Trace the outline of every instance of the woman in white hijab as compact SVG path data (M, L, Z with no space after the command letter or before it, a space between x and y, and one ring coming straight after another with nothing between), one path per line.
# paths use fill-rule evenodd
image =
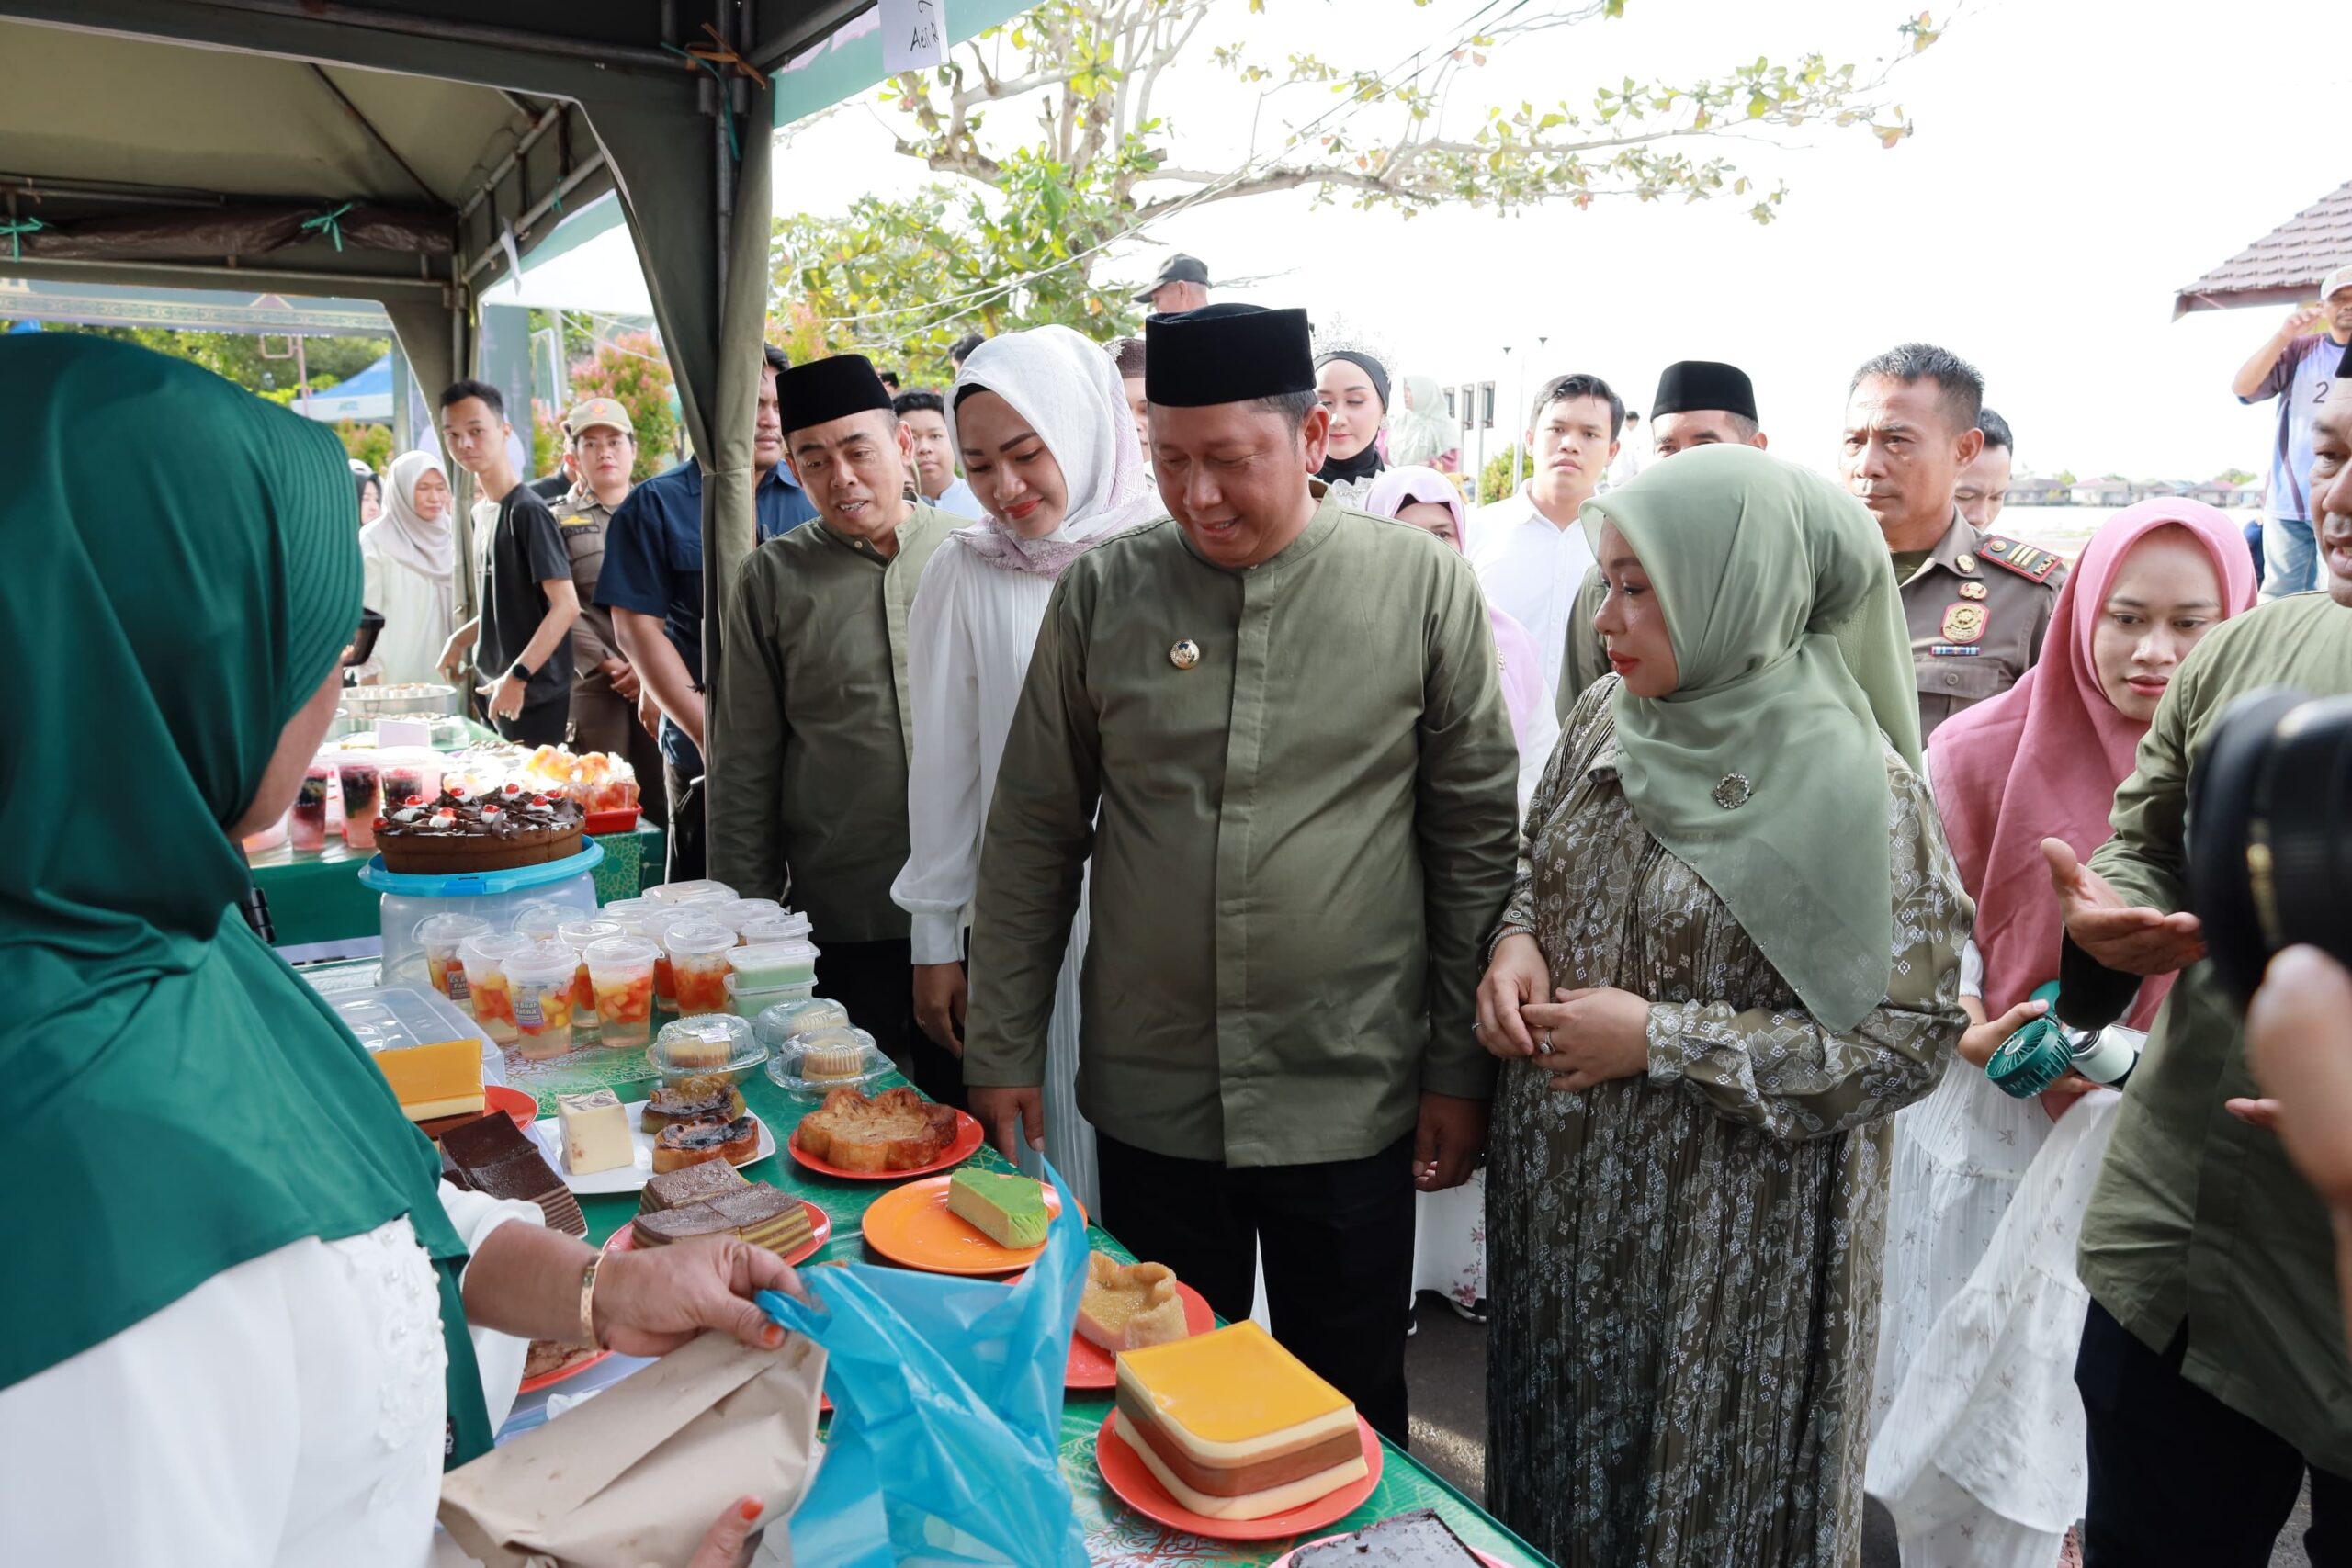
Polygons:
M1086 548L1164 510L1146 479L1137 434L1114 364L1099 347L1067 327L1050 326L989 339L966 359L949 397L951 439L986 517L953 535L926 565L911 611L909 669L916 765L909 781L910 860L892 887L893 901L911 914L916 1015L930 1037L958 1053L967 987L962 969L964 921L975 890L983 826L1014 709L1056 577ZM1097 1204L1094 1134L1075 1104L1080 977L1087 925L1082 895L1057 989L1044 1089L1047 1157L1086 1204Z
M1442 388L1434 375L1415 372L1403 378L1401 406L1390 413L1389 423L1389 462L1399 467L1425 465L1448 473L1458 471L1462 439L1462 426L1446 412Z
M452 492L440 458L432 452L415 449L395 459L389 467L382 513L359 531L364 573L363 604L385 616L373 660L383 683L436 682L440 654L455 625L455 538L451 525Z

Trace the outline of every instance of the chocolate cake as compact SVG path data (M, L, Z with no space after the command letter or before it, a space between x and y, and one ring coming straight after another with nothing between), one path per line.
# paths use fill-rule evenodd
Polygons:
M584 818L579 804L567 796L542 795L511 783L496 793L480 795L454 784L429 803L415 795L388 806L374 825L377 845L388 871L406 874L447 874L515 868L565 858L581 852Z
M537 1203L548 1226L584 1238L587 1226L576 1198L550 1167L539 1146L517 1128L511 1117L494 1113L454 1129L441 1136L445 1177L470 1190L503 1199L515 1199Z
M1298 1549L1291 1558L1295 1568L1456 1568L1480 1561L1432 1509L1419 1509L1375 1523L1351 1534Z

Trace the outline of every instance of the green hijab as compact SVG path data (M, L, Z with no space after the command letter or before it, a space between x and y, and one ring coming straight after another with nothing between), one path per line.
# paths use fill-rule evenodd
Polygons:
M1613 702L1624 792L1645 829L1703 878L1818 1021L1835 1032L1850 1029L1885 998L1893 957L1888 791L1883 749L1889 742L1915 770L1920 757L1912 663L1890 557L1868 511L1828 479L1751 447L1722 445L1684 452L1584 505L1581 521L1597 546L1601 521L1611 522L1639 558L1658 597L1679 667L1681 687L1665 699L1641 699L1620 688Z
M297 1240L359 1235L404 1213L440 1269L455 1458L486 1448L489 1433L456 1282L464 1250L436 1200L437 1161L360 1046L321 999L242 920L246 865L227 832L254 796L284 727L332 670L358 622L360 574L355 491L336 436L194 366L86 334L0 336L0 667L11 673L11 739L0 757L0 1112L24 1201L10 1210L15 1286L0 1293L0 1388L15 1384L143 1320L219 1273Z

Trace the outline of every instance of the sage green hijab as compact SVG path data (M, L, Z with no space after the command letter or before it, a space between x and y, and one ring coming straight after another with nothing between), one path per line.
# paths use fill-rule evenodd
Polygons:
M0 665L10 676L9 739L0 762L0 1113L20 1201L10 1207L11 1287L0 1292L0 1387L7 1387L134 1325L222 1271L300 1239L358 1235L404 1213L439 1268L456 1458L487 1447L488 1431L455 1277L464 1251L436 1200L437 1162L363 1050L323 1002L248 930L237 909L248 872L227 831L252 802L284 727L334 668L358 621L361 578L355 491L334 434L187 363L78 333L0 336Z
M1585 503L1581 520L1597 547L1601 520L1613 523L1647 573L1670 634L1682 684L1664 699L1640 699L1620 687L1613 701L1623 791L1645 829L1704 879L1819 1023L1848 1031L1885 998L1893 954L1889 794L1883 750L1890 744L1916 771L1919 759L1915 679L1890 556L1869 512L1828 479L1751 447L1704 446L1647 468L1632 482Z

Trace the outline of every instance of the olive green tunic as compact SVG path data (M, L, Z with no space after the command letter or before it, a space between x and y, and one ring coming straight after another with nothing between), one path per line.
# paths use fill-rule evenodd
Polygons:
M1651 838L1621 789L1611 674L1585 693L1531 807L1515 891L1498 931L1534 934L1556 987L1623 988L1650 1000L1647 1074L1566 1093L1532 1061L1511 1062L1497 1088L1487 1151L1489 1507L1525 1540L1566 1568L1831 1568L1858 1561L1892 1115L1936 1084L1967 1021L1958 1006L1959 964L1973 917L1923 783L1888 750L1893 965L1885 1001L1846 1032L1817 1024L1704 879Z
M713 739L707 807L709 874L747 897L786 897L808 915L819 944L906 938L909 917L891 901L888 889L910 852L906 808L911 719L907 665L909 610L926 561L960 520L918 503L899 531L895 558L815 521L760 546L747 558L723 614L726 657L707 706Z
M1419 1090L1486 1099L1494 1067L1471 1033L1483 941L1510 888L1517 758L1477 580L1460 555L1418 529L1350 510L1327 496L1300 538L1258 568L1233 571L1201 559L1172 520L1148 524L1088 551L1061 576L1050 602L999 773L978 872L964 1076L974 1087L1041 1083L1055 982L1091 849L1092 933L1084 963L1078 1103L1102 1133L1148 1151L1243 1167L1345 1160L1374 1155L1415 1126Z
M2329 1217L2271 1133L2245 1125L2222 1109L2226 1098L2260 1094L2244 1063L2243 1015L2205 961L2184 971L2172 988L2126 1091L2082 1232L2077 1268L2092 1296L2149 1348L2163 1351L2185 1321L2188 1334L2184 1377L2294 1445L2312 1465L2352 1475L2352 1362L2347 1360ZM2207 633L2176 675L2137 753L2137 771L2119 788L2111 820L2116 833L2089 863L2127 901L2173 911L2188 906L2184 839L2189 764L2233 699L2261 687L2282 684L2320 695L2352 694L2352 612L2322 594L2299 595L2262 605Z

